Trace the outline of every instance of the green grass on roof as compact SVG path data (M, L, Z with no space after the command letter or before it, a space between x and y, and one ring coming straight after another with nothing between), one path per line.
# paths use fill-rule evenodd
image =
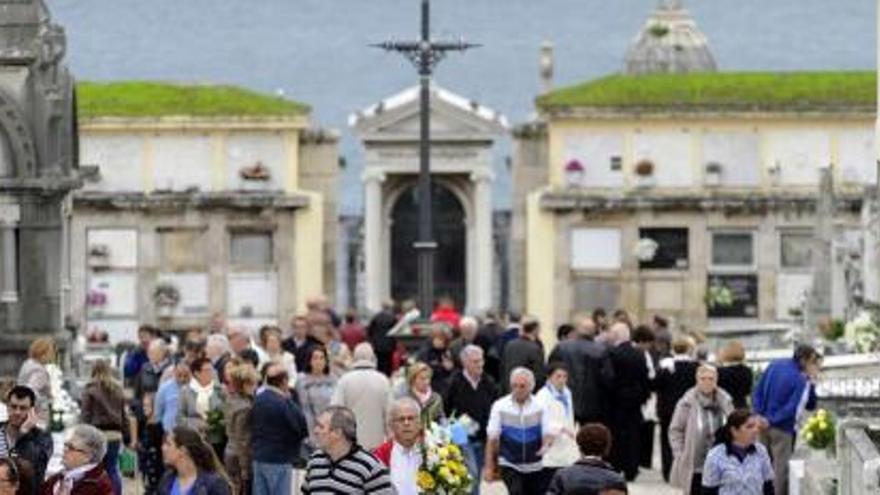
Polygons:
M732 73L719 72L691 74L614 75L557 90L538 98L537 102L540 107L547 109L562 107L593 107L597 108L661 110L670 109L699 110L704 109L729 110L821 110L850 109L854 107L874 108L877 96L876 74L872 72L848 72Z
M177 116L223 117L242 116L292 116L307 113L310 108L305 104L232 86L160 83L156 82L110 82L106 83L82 82L77 84L78 114L79 118L110 117L154 117Z

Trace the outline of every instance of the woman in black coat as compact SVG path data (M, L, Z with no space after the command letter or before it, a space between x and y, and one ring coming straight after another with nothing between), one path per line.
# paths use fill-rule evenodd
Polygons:
M719 361L721 365L718 370L718 385L730 395L736 409L749 408L749 399L751 395L753 382L753 372L745 363L745 351L743 345L737 341L732 341L723 347L719 353Z

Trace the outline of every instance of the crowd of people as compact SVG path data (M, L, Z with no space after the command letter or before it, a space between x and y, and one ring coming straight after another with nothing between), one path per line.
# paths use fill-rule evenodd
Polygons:
M687 494L784 494L797 420L815 404L814 386L822 356L808 346L798 347L792 358L771 363L755 386L742 346L734 341L710 357L691 336L674 334L661 316L639 325L622 309L609 316L601 309L556 329L557 344L545 350L542 322L515 314L460 316L450 300L442 300L430 317L435 323L420 350L408 350L388 334L404 321L411 321L411 307L398 310L390 301L363 326L353 312L340 319L323 298L313 298L286 328L267 324L255 332L243 327L229 327L217 316L208 328L188 331L176 346L154 326L141 326L137 345L122 362L124 382L120 384L109 362L97 361L81 398L82 417L64 446L62 472L45 477L53 446L44 422L51 397L45 365L54 358L52 340L35 340L16 384L5 396L9 421L0 425L0 493L121 494L119 456L124 446L136 452L145 494L415 494L423 455L418 443L429 424L467 416L472 425L461 448L477 494L482 481L502 481L511 495L532 493L612 495L625 492L642 467L651 468L658 423L662 477Z

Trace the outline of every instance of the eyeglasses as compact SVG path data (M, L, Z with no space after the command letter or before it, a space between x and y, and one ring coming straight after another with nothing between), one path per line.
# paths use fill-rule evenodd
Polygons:
M65 449L82 453L88 453L88 450L78 447L72 443L67 441L64 445Z
M418 422L419 418L418 416L400 416L402 417L397 417L393 419L393 422L398 423L414 423Z

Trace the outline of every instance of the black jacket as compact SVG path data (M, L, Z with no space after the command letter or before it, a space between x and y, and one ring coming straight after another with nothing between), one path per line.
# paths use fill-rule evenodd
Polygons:
M655 389L657 393L657 414L661 422L669 423L673 415L676 405L685 392L696 385L696 371L699 366L699 362L692 360L673 360L671 371L667 360L672 360L672 357L662 361L655 380Z
M718 386L730 394L736 408L748 408L748 399L751 395L753 383L753 373L751 369L743 363L719 367L718 372Z
M309 362L310 356L313 349L322 345L320 341L309 335L306 338L301 345L297 345L296 341L291 336L282 342L282 348L294 356L295 363L298 371L305 371L306 367Z
M527 368L533 372L535 379L535 390L539 390L543 386L545 379L545 367L543 347L540 342L520 337L515 339L508 343L505 347L502 365L502 380L500 384L503 392L509 391L509 379L511 371L517 367L523 367Z
M609 464L597 459L585 458L578 461L572 466L557 471L549 485L547 493L551 495L600 495L603 490L614 489L627 493L627 485L624 477Z
M394 342L393 338L387 336L387 332L393 328L397 322L397 318L393 313L384 310L374 315L367 328L367 336L374 349L378 353L391 353L394 349Z
M47 466L52 455L54 446L52 438L50 434L38 428L35 427L26 434L18 438L14 446L11 446L10 454L15 457L19 457L28 461L32 467L34 472L34 486L31 493L37 493L46 473ZM0 434L6 434L7 421L0 424Z
M650 392L648 373L645 357L643 352L633 346L631 342L624 342L610 349L609 354L614 372L614 377L611 395L611 405L614 409L615 417L622 420L621 415L630 416L641 416L641 406L648 399Z
M444 401L444 407L448 416L458 417L465 413L472 419L479 424L480 428L475 437L481 441L486 439L486 428L489 418L492 405L498 396L498 387L490 376L484 372L475 390L463 374L463 371L456 371L451 378Z
M579 424L598 421L604 422L607 412L607 398L614 379L614 371L608 353L607 347L589 338L581 338L562 342L556 346L550 355L548 362L562 361L566 366L570 375L569 385L573 397L575 418Z

